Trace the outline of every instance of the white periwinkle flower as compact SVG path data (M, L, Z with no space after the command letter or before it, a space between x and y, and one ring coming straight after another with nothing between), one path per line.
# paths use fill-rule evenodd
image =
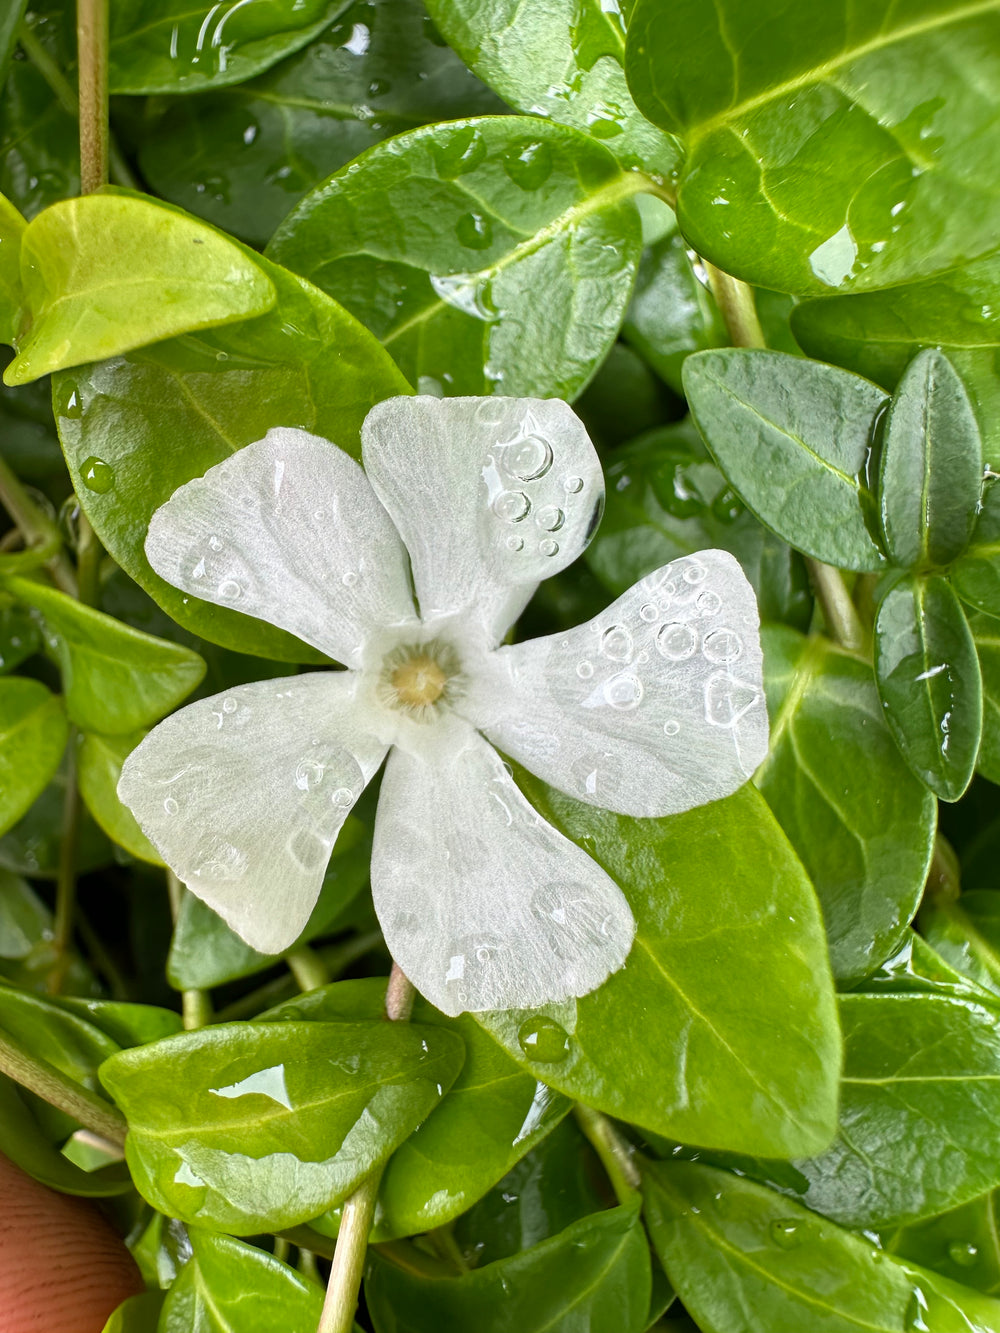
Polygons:
M596 452L576 415L561 401L400 397L377 404L363 424L363 469L337 446L300 430L279 427L182 487L153 516L145 549L154 570L180 590L279 625L348 667L243 685L190 705L160 723L126 760L118 792L169 866L251 946L272 954L291 946L307 922L342 822L389 752L377 812L371 872L374 903L390 952L417 988L443 1012L532 1007L588 993L625 962L636 927L623 893L595 861L541 818L521 793L494 745L543 780L586 803L633 816L662 816L725 796L745 782L767 751L756 599L735 558L715 549L676 560L643 579L594 620L572 631L506 647L501 641L541 580L571 564L590 540L602 510L603 478Z

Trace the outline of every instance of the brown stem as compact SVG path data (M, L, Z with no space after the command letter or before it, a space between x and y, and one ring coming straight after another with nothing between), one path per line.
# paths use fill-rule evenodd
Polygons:
M96 191L108 183L109 140L108 107L108 0L77 0L77 24L80 137L81 193L86 194Z

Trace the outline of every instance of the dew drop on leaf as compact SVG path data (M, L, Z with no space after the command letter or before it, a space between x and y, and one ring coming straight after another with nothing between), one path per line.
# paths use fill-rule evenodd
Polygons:
M800 1245L803 1238L801 1225L793 1219L776 1219L770 1223L769 1232L772 1241L781 1248L785 1250L790 1250Z
M81 477L85 486L90 490L98 494L107 494L114 486L114 472L112 467L97 456L90 456L84 462L81 469Z
M948 1249L949 1258L957 1265L964 1268L969 1268L975 1265L978 1259L978 1248L972 1243L961 1241L954 1241L949 1244Z
M518 1032L518 1042L525 1056L537 1063L554 1063L565 1059L569 1051L569 1035L558 1023L542 1014L524 1021Z
M455 229L457 238L461 244L467 248L478 250L486 249L492 242L492 227L488 218L481 214L471 211L462 216L458 221Z

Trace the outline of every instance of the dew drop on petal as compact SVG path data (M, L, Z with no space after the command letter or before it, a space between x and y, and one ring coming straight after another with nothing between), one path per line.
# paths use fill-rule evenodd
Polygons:
M631 659L634 647L632 636L628 629L622 625L615 625L605 630L600 639L599 650L602 655L610 660L620 662L626 662Z
M232 714L236 712L238 708L238 703L236 699L229 697L223 701L222 708L224 713L228 714Z
M577 666L576 671L578 676L582 679L588 679L592 677L594 672L593 665L588 661L581 661Z
M347 571L342 576L342 584L347 587L352 587L356 585L358 581L358 574L354 571Z
M209 538L208 544L211 550L217 552L221 550L223 546L222 540L217 536L214 535Z
M707 577L707 568L699 561L692 558L687 561L683 570L682 576L685 581L690 584L696 584L701 582Z
M718 664L725 664L736 660L741 654L743 645L739 636L733 631L727 628L721 628L712 631L705 636L702 649L703 655L708 661Z
M717 614L721 608L722 604L720 596L712 590L705 590L698 595L696 602L699 612L705 616L711 616Z
M539 527L545 530L554 532L561 528L565 520L565 516L562 510L556 506L547 506L538 511L536 518L536 522Z
M717 672L709 679L705 687L705 719L712 725L723 727L732 727L758 702L760 695L755 687L737 680L725 672Z
M676 736L680 730L680 723L675 719L669 719L663 723L664 734L668 736Z
M325 770L324 765L314 760L306 759L299 762L295 770L294 778L296 787L300 790L305 791L315 788L322 782Z
M339 787L331 794L331 803L338 808L348 808L354 803L355 797L354 793L348 787Z
M655 621L658 617L659 613L657 606L652 603L646 603L640 607L639 615L642 620L648 623Z
M669 660L680 661L690 658L696 651L698 644L697 634L691 625L681 622L671 622L662 626L656 637L656 647L663 657Z
M163 801L163 810L169 815L173 815L177 813L179 808L178 803L174 798L168 797Z
M229 579L220 583L218 587L218 596L227 601L237 601L242 595L243 589L237 581Z
M565 477L563 485L567 493L576 494L583 490L584 482L582 477L575 475Z
M549 557L555 556L559 550L558 542L552 539L545 539L539 545L539 552L543 555Z
M502 519L509 522L518 522L524 519L529 512L531 507L529 498L522 491L506 490L496 496L492 503L492 508L495 514Z
M524 542L523 538L515 534L508 537L506 544L508 549L513 552L521 551L524 546Z
M640 703L643 696L643 687L641 681L635 676L630 673L621 673L606 682L604 686L604 697L610 706L619 710L626 711L636 707Z
M551 467L553 459L552 449L546 441L534 436L528 436L508 446L504 459L504 463L514 475L525 481L535 480L545 475Z

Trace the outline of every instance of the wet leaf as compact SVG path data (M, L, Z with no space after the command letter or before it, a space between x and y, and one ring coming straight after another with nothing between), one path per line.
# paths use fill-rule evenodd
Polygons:
M990 616L1000 615L1000 490L994 482L987 485L983 493L982 506L969 546L950 569L949 574L953 587L963 601Z
M6 832L20 819L51 780L59 765L66 744L68 725L61 701L37 681L22 678L8 677L0 680L0 832Z

